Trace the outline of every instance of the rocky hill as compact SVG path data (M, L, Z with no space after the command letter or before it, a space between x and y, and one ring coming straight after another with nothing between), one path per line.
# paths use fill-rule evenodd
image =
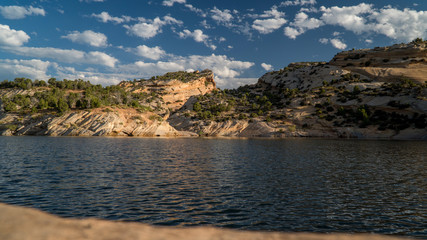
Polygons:
M402 44L370 50L356 50L339 53L329 62L309 62L293 63L280 70L267 73L259 79L257 84L245 86L235 90L215 91L211 94L190 99L183 109L170 118L172 125L180 130L192 131L206 136L273 137L309 137L411 139L427 139L427 77L426 48L426 41L415 41L408 44Z
M69 80L57 81L51 78L47 83L43 81L32 81L28 79L16 79L12 82L5 81L0 84L1 107L0 118L0 132L4 135L37 135L60 136L163 136L198 136L190 132L181 132L170 126L167 120L169 113L181 107L191 96L208 93L216 89L212 71L205 70L190 73L184 72L167 73L163 76L158 76L148 80L143 79L130 82L123 82L116 86L103 87L99 85L93 85L82 80Z
M123 82L116 86L104 87L79 80L56 81L51 79L46 83L42 81L33 82L27 79L17 79L13 82L4 82L0 84L1 109L0 128L3 135L100 136L205 136L238 137L314 137L404 139L427 139L427 79L426 42L418 39L412 43L380 48L347 51L339 53L329 62L307 62L293 63L283 69L267 73L259 79L258 83L230 90L220 90L216 88L213 73L208 70L192 72L177 72L140 80Z

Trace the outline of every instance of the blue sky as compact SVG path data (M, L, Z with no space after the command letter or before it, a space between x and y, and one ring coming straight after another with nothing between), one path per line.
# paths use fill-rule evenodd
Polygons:
M280 69L294 61L328 61L338 52L354 48L369 48L410 41L418 37L427 38L427 1L399 0L384 1L324 0L234 0L213 0L207 1L193 0L34 0L9 0L0 2L0 80L12 80L16 77L27 77L33 79L75 79L79 78L104 85L116 84L122 80L146 78L172 71L213 69L219 88L231 88L254 82L267 71Z

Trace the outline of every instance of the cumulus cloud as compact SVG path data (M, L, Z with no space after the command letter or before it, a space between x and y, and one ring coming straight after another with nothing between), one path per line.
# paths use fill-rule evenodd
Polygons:
M4 25L0 24L0 45L11 46L20 46L27 42L30 38L24 31L11 29L8 25Z
M104 47L108 46L107 42L107 38L103 33L99 33L89 30L85 30L87 31L81 32L75 31L67 35L61 37L71 40L73 42L84 44L87 44L94 47Z
M81 64L82 63L100 65L109 67L114 68L118 60L115 58L105 53L97 51L87 52L80 51L76 50L72 50L55 48L45 47L47 48L27 47L3 47L3 49L18 55L40 58L47 58L56 60L60 62L73 63Z
M346 49L347 47L347 45L339 39L330 39L331 44L336 48L342 50Z
M285 30L284 34L290 38L292 39L296 39L296 37L304 33L308 30L314 29L318 28L323 25L323 21L313 18L309 18L307 14L303 12L301 12L297 14L294 20L290 25L293 27L286 27Z
M288 21L283 18L285 14L283 12L279 12L275 6L270 10L266 11L262 14L257 17L266 18L268 19L255 19L252 25L252 28L258 31L263 34L268 34L282 27L282 26Z
M46 73L50 65L50 61L42 61L37 59L27 60L20 60L0 59L0 79L7 79L11 80L17 77L23 77L33 79L47 79L51 77Z
M326 44L331 43L332 46L338 49L343 50L347 48L347 45L341 40L336 38L332 39L323 38L319 39L319 42L323 44Z
M273 66L269 64L263 63L261 63L261 67L263 68L267 71L269 71L273 69Z
M206 17L208 15L201 9L197 8L190 4L185 4L185 8L186 6L190 11L194 12L200 16L202 17Z
M192 32L190 30L186 29L181 32L178 33L179 37L182 38L188 38L188 37L192 38L197 42L203 42L206 46L212 48L210 49L215 50L216 48L216 46L212 44L209 40L209 36L203 33L203 31L199 29L197 29Z
M218 86L223 87L232 86L234 79L241 75L244 70L251 68L254 64L253 62L237 61L230 58L224 55L217 55L213 54L209 56L195 55L188 56L186 57L174 56L167 61L150 62L138 61L134 63L120 66L119 68L121 72L126 72L145 77L150 77L154 75L159 75L171 71L184 71L188 69L210 69L215 73Z
M135 49L135 53L138 55L143 57L146 58L154 60L158 60L167 54L166 53L164 50L157 46L151 48L145 45L140 45Z
M323 44L328 44L329 43L329 39L325 38L321 38L320 40L319 38L319 42Z
M298 6L311 5L315 5L317 3L316 0L296 0L292 1L285 1L280 4L281 7L292 6Z
M395 39L409 41L419 37L427 38L427 11L418 11L407 9L401 10L390 8L384 8L379 11L372 14L371 18L375 20L375 22L372 27L375 32L382 34L390 38Z
M198 29L194 30L194 32L192 32L189 30L185 29L184 31L179 33L180 38L185 38L189 37L193 38L196 42L203 42L207 40L208 38L208 36L204 34L202 30Z
M229 24L233 19L233 15L232 15L230 10L226 9L225 10L221 10L216 7L210 11L212 13L211 18L215 20L217 23L222 24Z
M285 28L285 35L294 39L308 30L315 29L325 25L339 26L358 35L367 34L380 34L392 39L403 41L410 41L418 37L427 38L427 11L417 11L406 8L402 10L397 9L390 6L386 6L380 9L373 8L373 4L360 3L359 5L338 7L339 6L327 7L320 7L321 16L318 18L309 18L306 12L302 12L298 13L294 21L289 26Z
M120 24L126 22L128 22L132 20L132 18L128 16L116 17L111 16L109 13L104 11L99 14L93 14L90 16L98 19L98 21L105 23L112 22L116 24Z
M326 24L333 25L338 25L343 27L348 30L355 32L357 35L367 30L366 18L368 20L367 14L373 13L372 4L361 3L361 4L355 6L351 6L339 7L335 6L330 8L321 7L319 11L323 12L321 18Z
M285 13L278 11L276 6L273 6L271 9L271 10L264 11L264 13L260 15L259 16L259 17L266 18L280 18L285 16Z
M4 18L9 19L22 19L26 17L26 16L37 15L45 16L46 13L44 9L40 8L36 8L31 6L30 7L16 6L0 6L0 13Z
M417 37L423 37L427 36L427 11L417 11L408 9L400 10L387 6L381 9L374 9L372 4L361 3L360 5L345 7L334 7L328 8L322 7L319 9L323 12L321 19L327 24L340 26L356 34L360 34L368 32L382 34L390 38L399 40L408 41L412 40Z
M164 0L162 3L162 5L170 7L174 5L174 3L185 4L186 2L186 0Z
M283 26L287 21L286 20L282 18L276 19L272 18L274 19L258 19L253 22L252 28L253 28L263 34L266 34L271 33L276 30Z
M142 38L147 39L151 38L162 32L162 27L168 25L176 24L177 25L181 25L184 23L183 22L174 18L169 16L166 16L161 19L157 16L154 20L140 19L140 22L136 24L130 26L126 25L124 26L127 30L128 28L128 33Z

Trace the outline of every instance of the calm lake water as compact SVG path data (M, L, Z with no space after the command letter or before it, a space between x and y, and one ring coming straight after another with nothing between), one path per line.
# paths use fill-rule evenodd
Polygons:
M95 217L105 219L132 221L154 224L178 226L209 225L242 229L283 231L379 233L427 238L427 142L405 141L375 141L292 139L287 140L185 139L131 138L64 138L42 137L0 137L0 202L33 207L64 217Z

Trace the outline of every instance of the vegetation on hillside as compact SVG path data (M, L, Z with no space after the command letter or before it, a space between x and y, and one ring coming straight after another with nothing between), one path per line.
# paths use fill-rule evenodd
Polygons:
M0 89L16 90L16 93L9 97L6 91L1 99L2 109L6 112L32 113L49 110L63 113L71 109L88 109L106 106L131 107L143 110L152 110L153 103L159 104L161 100L155 93L150 94L142 92L140 93L131 93L118 86L111 86L103 87L100 85L92 85L89 81L77 80L66 80L58 81L52 77L48 82L23 78L17 78L13 81L4 81L0 83Z
M410 105L391 100L385 110L380 107L372 107L362 103L364 96L409 96L415 99L426 100L427 83L418 85L406 77L395 83L383 83L381 87L361 89L356 83L366 83L368 80L362 80L358 74L345 74L339 79L328 82L324 81L323 86L304 91L299 89L290 89L282 85L276 87L256 85L241 87L235 90L221 90L202 96L198 96L191 112L187 112L185 116L204 121L210 120L218 122L230 120L245 120L243 119L271 122L279 124L295 120L293 111L306 110L313 113L305 119L316 119L328 121L337 127L356 127L365 128L369 126L374 126L381 131L388 129L399 131L410 127L421 128L427 128L427 115L406 111ZM354 84L353 89L347 89L348 84ZM304 128L310 128L308 124L300 124ZM351 104L345 104L351 101Z

